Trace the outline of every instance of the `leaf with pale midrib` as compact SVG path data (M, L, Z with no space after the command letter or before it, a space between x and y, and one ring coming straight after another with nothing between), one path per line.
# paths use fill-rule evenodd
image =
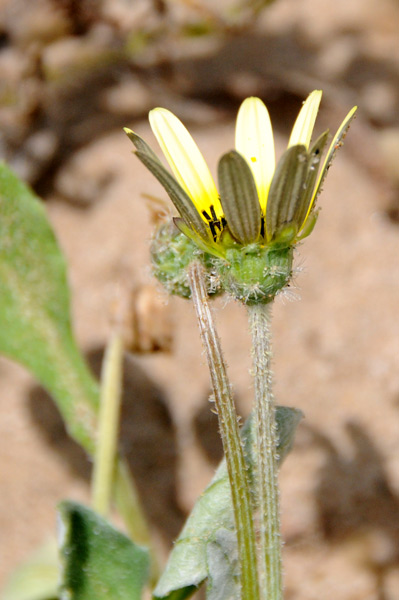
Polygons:
M148 577L149 567L149 554L147 550L135 544L126 536L111 526L109 522L90 509L77 503L67 501L61 503L59 507L60 551L62 567L61 588L60 594L61 600L140 600L143 588Z

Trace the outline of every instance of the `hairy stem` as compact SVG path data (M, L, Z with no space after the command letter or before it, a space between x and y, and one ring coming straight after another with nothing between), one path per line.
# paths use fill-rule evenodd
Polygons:
M106 516L110 507L112 495L119 427L123 350L122 340L120 334L115 334L111 339L107 347L103 362L101 382L99 416L97 437L92 480L92 498L93 508L99 513Z
M204 267L198 262L192 262L189 268L189 279L192 297L197 316L202 342L205 348L219 421L219 425L226 461L229 476L237 535L240 568L241 594L242 600L255 600L259 599L255 537L250 492L243 452L239 433L237 417L232 397L231 388L219 340L209 305L205 281Z
M260 528L260 565L262 576L262 597L268 600L282 600L282 567L278 475L277 434L274 399L272 391L270 314L271 304L259 304L252 306L248 306L248 312L253 348L253 369L255 393L255 405L257 440L259 512Z

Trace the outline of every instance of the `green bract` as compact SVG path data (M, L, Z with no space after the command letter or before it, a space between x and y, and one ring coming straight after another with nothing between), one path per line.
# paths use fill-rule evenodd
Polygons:
M270 302L280 290L288 284L292 273L293 248L290 246L282 248L274 248L254 243L244 246L237 245L226 250L226 260L214 259L214 265L219 275L222 288L236 299L241 301L247 305Z

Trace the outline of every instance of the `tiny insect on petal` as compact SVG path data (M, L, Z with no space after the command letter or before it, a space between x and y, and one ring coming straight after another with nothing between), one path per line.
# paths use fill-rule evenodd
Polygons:
M305 183L305 190L296 217L300 232L305 222L305 219L308 213L309 207L313 197L313 192L320 168L322 155L328 139L329 130L322 133L310 149L309 154L308 172Z
M210 206L214 207L217 219L223 216L216 187L208 167L198 147L186 128L176 116L168 110L161 108L157 108L149 112L150 125L171 168L176 178L182 187L192 200L201 215L204 210L209 212Z
M357 106L354 106L349 112L342 123L334 137L328 151L319 175L307 213L306 217L302 226L304 226L309 215L321 190L322 185L337 151L343 144L344 139L357 110Z
M308 97L304 103L299 113L293 128L288 145L288 147L296 145L304 145L308 150L309 147L317 115L322 95L322 91L318 90L314 90Z
M247 161L252 171L255 181L259 197L260 204L263 215L265 215L268 192L275 168L275 153L272 127L269 114L265 105L259 98L249 97L242 103L237 116L236 129L236 149Z

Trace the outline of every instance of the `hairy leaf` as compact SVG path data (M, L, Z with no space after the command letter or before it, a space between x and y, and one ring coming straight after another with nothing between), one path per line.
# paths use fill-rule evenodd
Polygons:
M221 546L220 531L234 531L234 517L228 475L225 461L223 460L217 470L213 479L196 503L174 547L165 570L154 592L154 597L170 600L182 600L190 595L208 576L208 544L212 543ZM278 451L280 463L291 448L296 427L302 417L301 411L286 407L277 407L276 414L276 419L278 430ZM244 447L252 488L255 475L256 456L255 451L255 430L252 418L249 418L242 431L244 442ZM217 548L213 547L214 552L218 552Z
M90 452L93 447L95 424L95 412L98 400L98 387L84 361L72 335L69 313L69 293L66 274L66 264L44 210L42 203L13 173L6 165L0 163L0 352L25 366L56 399L72 436Z
M103 518L90 509L74 502L63 502L59 507L60 525L60 548L62 568L62 576L60 592L61 600L140 600L143 588L147 580L149 571L149 556L148 551L136 545L127 537L115 529Z

